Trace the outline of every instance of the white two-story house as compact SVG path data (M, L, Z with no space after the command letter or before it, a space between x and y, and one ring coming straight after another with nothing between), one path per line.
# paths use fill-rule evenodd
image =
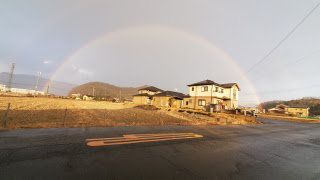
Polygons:
M199 82L188 85L189 89L189 96L185 97L184 99L184 103L183 107L185 107L195 109L201 109L211 104L219 104L223 105L224 109L234 109L238 107L238 98L240 89L236 82L235 83L219 84L211 80L206 80Z

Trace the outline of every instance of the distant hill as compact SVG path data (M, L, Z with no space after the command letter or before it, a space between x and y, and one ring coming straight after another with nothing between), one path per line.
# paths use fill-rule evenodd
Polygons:
M275 106L279 104L290 105L294 105L309 106L310 108L309 112L310 112L311 115L320 115L320 98L318 97L306 97L304 98L295 100L285 101L280 101L278 100L265 102L260 104L261 106L262 104L263 108L267 110L268 109L274 108Z
M69 96L71 96L71 94L75 94L79 93L82 95L93 95L93 88L95 88L95 90L94 95L98 97L105 97L109 96L114 97L120 97L120 91L121 93L121 97L122 99L127 98L131 98L134 96L132 95L138 94L138 90L144 87L147 87L147 85L139 87L133 88L135 87L120 87L112 85L107 83L97 82L91 82L76 87L72 89L69 93Z
M36 85L37 76L22 74L15 74L13 75L12 84L12 88L30 89L34 90ZM67 96L70 90L79 85L74 84L57 81L52 81L50 85L49 93L61 96ZM46 92L46 85L48 81L48 79L43 78L42 79L40 75L38 86L38 91L45 90ZM0 73L0 79L1 83L0 84L5 84L6 86L9 78L9 73L5 72L1 72L3 73Z

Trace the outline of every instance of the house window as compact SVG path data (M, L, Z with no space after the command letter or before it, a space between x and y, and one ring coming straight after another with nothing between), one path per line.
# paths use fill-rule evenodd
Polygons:
M190 105L192 103L192 99L190 99L189 101Z
M208 86L202 86L201 89L202 92L204 92L208 91Z
M221 89L221 93L224 93L224 89Z
M198 105L201 106L205 106L206 105L206 101L202 99L199 99L198 101Z
M194 91L194 87L192 87L192 91Z
M219 90L219 87L216 87L216 92L220 91Z
M233 89L233 99L236 99L237 92L236 89Z
M186 105L188 105L188 101L186 101Z

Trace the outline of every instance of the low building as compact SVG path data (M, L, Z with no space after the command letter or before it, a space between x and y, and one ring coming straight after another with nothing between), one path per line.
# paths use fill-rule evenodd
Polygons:
M171 91L165 91L161 93L159 93L153 96L153 99L151 104L154 105L163 106L167 106L177 108L181 108L183 105L183 99L185 95L185 94L177 92Z
M76 94L71 94L71 98L76 99L80 99L81 95L82 94L78 93Z
M5 91L6 89L6 85L2 84L0 84L0 91Z
M268 110L270 113L279 114L291 114L295 116L301 117L302 116L309 116L309 107L305 106L293 105L285 105L282 104L278 105L274 108L272 108Z
M151 104L153 97L156 94L158 94L164 91L158 88L153 86L148 86L150 87L146 87L138 90L139 92L140 93L133 96L133 102L137 104Z
M83 98L83 100L88 101L95 99L94 98L94 96L92 95L84 95Z
M0 91L5 92L7 92L19 94L23 95L30 94L35 95L33 94L38 95L43 95L45 94L44 91L37 91L30 89L14 88L6 88L6 86L2 84L0 84Z
M134 95L134 99L133 102L137 104L151 104L152 98L153 96L146 93L144 93L140 94Z
M292 114L299 117L304 116L304 117L309 116L309 110L310 108L306 106L290 105L291 106L287 106L286 108L289 114Z

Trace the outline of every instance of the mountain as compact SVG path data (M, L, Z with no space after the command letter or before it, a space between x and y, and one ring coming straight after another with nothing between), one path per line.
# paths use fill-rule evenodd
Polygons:
M14 74L12 79L12 83L11 87L14 88L31 89L35 89L37 78L37 76L22 74ZM49 92L49 94L53 94L61 96L67 96L70 90L79 85L74 84L57 81L51 81ZM48 79L42 78L40 76L38 84L38 91L45 91L46 93ZM9 78L9 73L5 72L1 72L3 73L0 73L0 84L5 84L6 86Z
M280 104L289 105L298 105L311 107L309 111L311 115L320 115L320 98L318 97L305 97L305 98L293 100L285 101L276 100L272 101L265 102L260 104L263 108L267 110L268 109L274 108L275 106Z
M133 95L138 94L138 90L144 87L148 87L147 86L137 87L136 88L132 87L120 87L112 85L107 83L97 82L91 82L76 87L72 89L69 93L69 96L71 96L71 94L75 94L79 93L82 95L93 95L93 89L95 89L94 91L94 95L98 97L105 97L109 96L114 97L120 97L120 91L121 93L121 97L122 99L127 98L132 98Z

